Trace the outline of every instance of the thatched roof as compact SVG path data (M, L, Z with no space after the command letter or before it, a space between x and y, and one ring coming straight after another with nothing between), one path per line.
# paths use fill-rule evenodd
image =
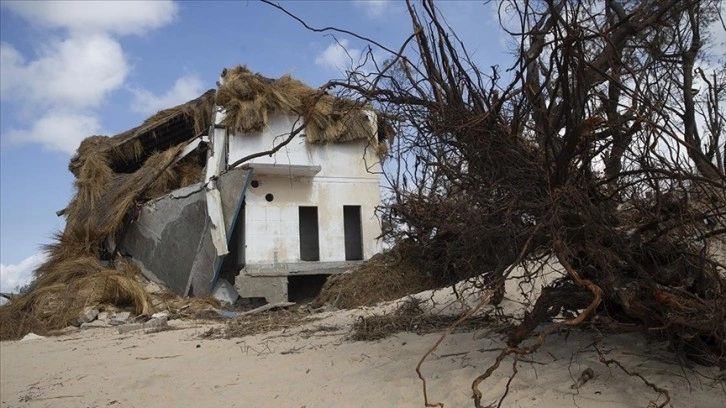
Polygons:
M226 110L225 126L237 133L259 132L268 124L269 114L277 113L301 116L307 123L305 133L308 143L332 142L337 143L358 140L370 140L372 144L380 153L384 153L386 141L392 137L392 128L382 120L375 124L371 124L371 117L365 112L372 112L373 108L367 104L333 96L312 88L286 74L278 79L272 79L253 73L242 65L232 69L225 69L222 74L223 81L217 93L217 104Z
M366 104L333 96L312 88L288 75L273 79L251 72L244 65L222 71L223 81L218 90L209 90L197 98L181 105L160 111L146 120L139 126L111 137L93 136L84 139L68 168L77 176L83 160L93 155L102 154L107 156L114 171L127 173L136 170L152 152L165 150L180 143L187 142L205 132L211 123L215 104L226 111L226 117L223 124L231 131L239 134L261 131L268 123L268 117L273 114L299 115L308 121L305 133L308 143L334 142L338 143L356 140L369 140L381 157L386 156L387 144L393 137L393 128L380 116L374 127L370 122L370 116L365 113L373 111L372 107Z
M111 137L101 136L91 136L82 141L75 156L71 160L69 168L78 178L78 172L86 158L99 154L108 156L112 168L118 172L127 172L136 170L148 155L156 151L164 151L171 147L188 141L206 132L211 122L215 100L216 91L212 89L207 91L199 97L178 106L163 110L144 121L141 125Z

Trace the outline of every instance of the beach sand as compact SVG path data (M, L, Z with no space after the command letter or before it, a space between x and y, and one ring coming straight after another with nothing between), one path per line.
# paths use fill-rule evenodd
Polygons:
M215 407L424 407L422 384L414 369L427 350L441 337L441 333L425 334L399 333L383 340L354 342L348 339L353 322L359 317L394 309L396 301L375 307L319 313L319 320L295 328L233 339L202 339L204 333L222 323L205 321L169 321L172 330L157 332L137 331L120 335L116 328L85 329L57 337L0 343L0 398L2 407ZM665 399L638 378L627 375L615 366L602 364L593 345L597 339L594 332L575 330L553 334L539 351L517 362L517 371L502 407L647 407L662 403ZM718 381L719 370L696 365L683 369L661 343L650 342L638 333L610 334L597 343L606 358L615 359L670 393L672 407L723 407L726 397L723 381ZM473 407L471 382L491 365L504 343L504 335L485 329L450 334L422 365L430 404L441 402L446 407ZM512 369L512 358L507 358L493 375L480 385L484 405L495 402L504 394ZM579 387L573 387L587 368L595 375Z

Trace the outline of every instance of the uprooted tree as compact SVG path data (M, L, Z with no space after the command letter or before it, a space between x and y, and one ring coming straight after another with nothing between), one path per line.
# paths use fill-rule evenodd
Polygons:
M508 67L479 68L430 0L407 4L413 33L399 51L368 74L356 70L337 85L374 103L385 115L398 121L400 127L386 171L392 194L384 215L387 236L417 245L422 261L443 285L470 278L500 295L514 265L532 265L532 261L553 255L568 273L543 289L521 323L510 332L508 345L489 370L472 384L477 408L481 405L478 386L506 356L534 352L548 334L562 326L575 326L597 313L634 324L670 341L675 351L701 363L726 367L726 281L723 250L726 227L726 147L724 136L726 70L710 68L705 57L707 24L723 26L717 1L669 0L593 1L505 1L498 4L503 29L519 44L514 61ZM577 317L548 326L533 344L521 346L537 327L568 310ZM530 279L541 271L529 268Z

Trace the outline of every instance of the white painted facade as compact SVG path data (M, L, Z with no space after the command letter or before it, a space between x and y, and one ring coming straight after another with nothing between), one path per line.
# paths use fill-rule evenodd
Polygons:
M326 264L345 262L344 206L360 206L360 217L363 260L381 251L381 243L376 238L381 234L381 226L374 209L380 205L380 160L373 147L363 140L340 143L307 144L304 134L300 134L286 146L273 155L256 158L244 164L253 168L252 182L246 193L244 212L244 276L282 276L295 273L302 266L311 274L314 270L316 261L302 261L300 245L301 237L299 207L317 207L319 244L319 266L324 270ZM277 115L269 117L269 126L262 132L229 136L228 163L232 163L250 154L268 150L287 139L292 129L298 126L297 117Z

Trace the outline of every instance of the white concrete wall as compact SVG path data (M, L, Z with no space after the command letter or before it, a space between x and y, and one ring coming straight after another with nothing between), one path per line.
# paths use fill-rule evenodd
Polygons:
M258 187L248 189L246 197L245 221L246 263L250 265L300 262L299 206L318 206L320 262L332 262L345 261L343 206L348 205L361 206L361 216L364 260L381 251L381 242L375 239L382 231L374 210L380 203L380 161L372 147L366 148L367 141L356 141L344 143L306 144L304 137L297 137L291 143L272 157L267 156L256 159L252 163L271 163L287 165L319 165L322 170L313 177L293 177L255 173L252 178L259 183ZM245 155L272 148L273 142L283 141L295 124L293 117L278 117L270 119L270 128L257 134L235 135L230 137L229 162L234 162ZM272 194L274 198L272 202L265 201L266 194Z
M308 144L305 140L304 132L298 135L287 145L281 149L273 156L265 156L254 159L248 163L259 163L289 165L305 165L310 166L319 165L323 168L317 176L324 177L353 177L379 180L380 166L380 161L373 146L368 146L369 141L361 140L343 143ZM228 162L233 163L247 155L263 151L267 151L286 140L292 130L299 126L301 122L296 122L298 118L293 116L274 115L269 118L269 127L261 132L230 136L229 144Z
M368 259L380 250L380 244L376 239L381 230L380 224L374 212L376 206L380 204L378 182L374 180L366 182L352 182L346 179L295 178L252 176L260 185L256 188L249 187L246 197L246 264L288 263L300 261L299 206L314 206L318 208L320 262L345 261L345 247L343 223L343 205L361 205L361 217L364 259ZM267 202L265 197L268 193L274 196L273 202Z

